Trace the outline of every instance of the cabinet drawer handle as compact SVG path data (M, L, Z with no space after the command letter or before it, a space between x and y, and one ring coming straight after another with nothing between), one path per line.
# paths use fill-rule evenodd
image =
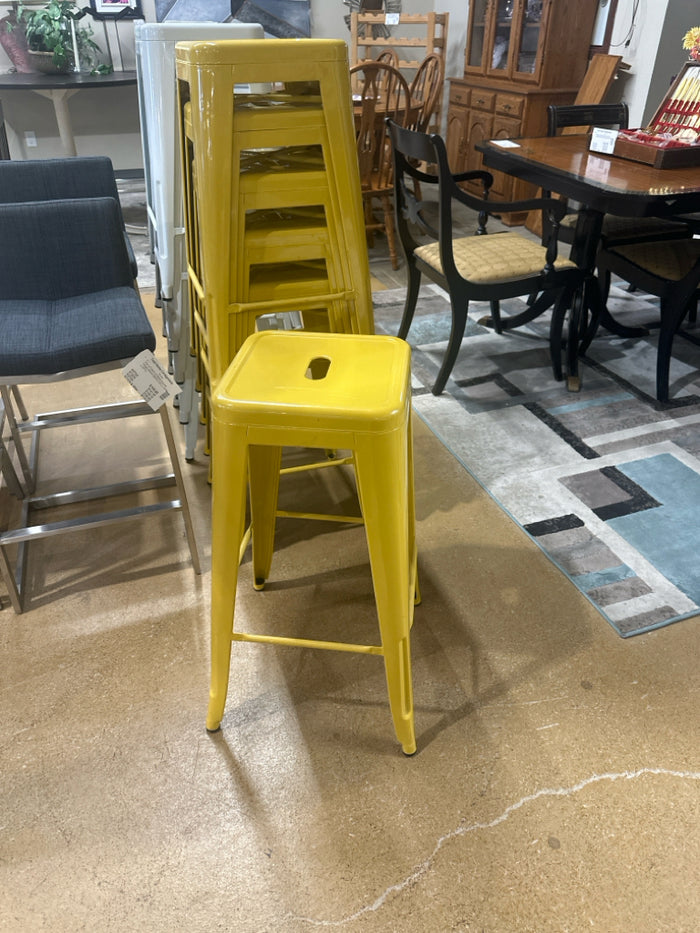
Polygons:
M482 98L481 98L476 101L479 104L484 104L485 102L486 101Z
M504 104L503 107L504 110L509 111L512 109L511 105L508 104Z

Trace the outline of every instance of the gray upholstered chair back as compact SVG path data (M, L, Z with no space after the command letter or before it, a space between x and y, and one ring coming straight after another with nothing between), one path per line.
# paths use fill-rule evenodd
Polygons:
M88 198L0 204L0 300L33 299L52 300L106 290L121 286L134 286L128 254L125 248L118 203L112 198Z
M108 157L90 156L69 158L20 161L0 161L0 204L82 198L113 198L117 205L119 219L130 260L132 279L138 276L138 268L132 248L126 233L112 162Z

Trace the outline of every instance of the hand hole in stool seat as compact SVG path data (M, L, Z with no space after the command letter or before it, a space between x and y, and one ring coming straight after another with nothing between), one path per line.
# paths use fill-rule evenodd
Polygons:
M326 378L332 361L326 357L316 357L311 360L305 373L305 377L312 380L320 380Z

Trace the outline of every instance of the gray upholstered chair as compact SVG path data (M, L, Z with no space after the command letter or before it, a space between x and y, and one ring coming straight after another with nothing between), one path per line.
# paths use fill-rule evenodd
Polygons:
M0 388L11 439L2 450L5 477L12 476L6 462L9 447L19 468L14 472L22 483L23 515L21 526L0 532L0 570L16 612L23 611L24 588L20 568L26 566L22 549L35 539L159 513L170 509L182 511L194 569L199 572L199 560L166 404L155 411L140 398L65 412L48 412L22 423L14 415L11 393L12 386L57 381L120 367L143 350L155 349L155 336L136 289L125 244L120 210L115 198L82 198L0 204ZM97 488L74 490L48 496L35 496L39 435L47 429L153 414L160 416L172 464L172 472ZM30 527L32 515L38 508L97 499L169 485L178 487L175 499L106 512L102 502L99 513ZM118 429L116 457L125 442L124 428ZM31 453L27 453L22 438L28 433L32 435ZM17 545L21 555L14 569L10 562ZM0 176L12 163L0 163ZM51 474L46 464L41 473Z

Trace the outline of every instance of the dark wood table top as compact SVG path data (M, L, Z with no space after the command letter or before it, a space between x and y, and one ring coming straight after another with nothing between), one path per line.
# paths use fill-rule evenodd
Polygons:
M73 89L128 85L137 83L137 71L117 71L107 75L94 75L84 72L63 74L21 73L12 73L0 74L0 90L32 90Z
M569 135L559 137L523 138L510 141L516 146L502 145L503 140L488 140L476 145L487 167L496 169L585 204L593 210L625 216L666 216L700 211L700 167L676 169L656 169L646 164L589 151L590 136L585 135Z

